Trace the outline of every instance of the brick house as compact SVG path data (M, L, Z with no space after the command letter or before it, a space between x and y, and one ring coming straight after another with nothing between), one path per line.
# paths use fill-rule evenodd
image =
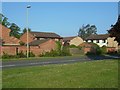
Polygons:
M34 32L30 31L32 32L28 32L28 41L29 43L35 40L41 40L52 39L56 41L62 40L62 37L55 33L49 32ZM27 32L23 34L20 38L21 41L25 43L27 43Z
M95 50L91 47L94 47L94 44L89 42L83 42L83 43L79 45L82 49L83 53L86 54L88 52L95 52Z
M9 54L14 55L15 51L16 51L16 47L20 46L20 42L19 44L20 40L12 36L10 36L10 32L11 30L4 26L0 24L0 41L1 45L0 50L0 55L4 54L3 53L3 52Z
M64 37L63 40L64 45L73 45L77 46L83 43L83 39L81 37L77 36L74 36L70 37Z
M0 29L1 27L0 32L1 33L0 37L2 40L2 44L5 45L21 45L19 44L20 40L12 36L10 36L10 32L11 30L4 26L0 24Z
M32 34L28 34L31 36L29 36L31 41L29 43L29 51L32 52L37 56L42 53L51 51L52 50L56 49L56 44L55 40L58 40L62 38L58 35L54 33L38 33L32 32ZM10 36L10 32L11 30L0 24L0 29L1 27L0 32L1 32L0 35L1 33L0 40L0 55L3 55L3 53L7 53L9 55L15 55L20 52L23 51L23 53L27 54L26 53L27 49L26 45L20 45L20 40L12 36ZM26 40L25 35L25 34L21 37L23 41ZM35 35L37 36L33 36L33 34ZM44 36L47 35L49 36ZM53 39L48 39L51 38ZM47 38L48 37L50 38Z
M51 39L48 39L44 40L36 40L32 42L29 43L30 47L30 52L31 50L34 54L38 55L46 52L50 52L51 50L55 50L57 46L56 42L54 41L56 40Z
M108 51L117 51L118 49L118 45L117 41L114 41L115 38L114 37L110 37L109 34L101 34L97 35L91 35L85 39L85 42L91 42L96 44L100 46L100 47L105 46L107 47Z

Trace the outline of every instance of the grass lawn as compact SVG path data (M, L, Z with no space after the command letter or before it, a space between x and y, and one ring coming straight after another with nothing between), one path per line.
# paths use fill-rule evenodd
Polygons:
M22 67L18 68L4 69L2 74L3 76L3 88L21 88L19 87L26 88L117 88L118 86L118 60L100 60L98 61L82 62L70 64L49 65L44 66L40 66Z

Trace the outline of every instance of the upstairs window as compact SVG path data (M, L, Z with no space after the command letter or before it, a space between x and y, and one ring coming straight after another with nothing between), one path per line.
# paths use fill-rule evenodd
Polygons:
M103 43L107 42L105 41L107 40L102 40Z
M96 40L96 43L99 43L99 40Z

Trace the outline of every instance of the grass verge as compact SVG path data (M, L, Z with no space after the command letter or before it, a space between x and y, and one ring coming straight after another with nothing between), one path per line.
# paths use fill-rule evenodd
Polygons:
M118 60L100 60L98 61L82 62L70 64L49 65L45 66L40 66L24 67L7 69L3 69L2 75L3 77L3 84L2 82L3 88L41 88L117 88L118 86Z

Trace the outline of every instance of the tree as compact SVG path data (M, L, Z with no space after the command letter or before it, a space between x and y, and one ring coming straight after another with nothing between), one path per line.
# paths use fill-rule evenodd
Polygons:
M23 32L24 34L27 30L25 27L23 30ZM28 29L29 33L31 30L29 27Z
M86 26L82 25L83 26L79 29L78 36L79 36L84 39L92 34L97 34L96 31L97 33L97 29L95 25L93 25L87 24Z
M115 25L112 25L112 27L109 31L108 29L108 33L110 34L110 37L115 37L115 41L117 41L120 46L120 16L119 14L118 19Z
M10 26L10 22L8 22L8 18L4 16L4 15L0 13L0 24L4 25L5 27L9 27Z
M11 29L10 36L13 36L17 38L20 38L20 34L19 31L20 33L20 28L14 23L13 22L9 28Z

